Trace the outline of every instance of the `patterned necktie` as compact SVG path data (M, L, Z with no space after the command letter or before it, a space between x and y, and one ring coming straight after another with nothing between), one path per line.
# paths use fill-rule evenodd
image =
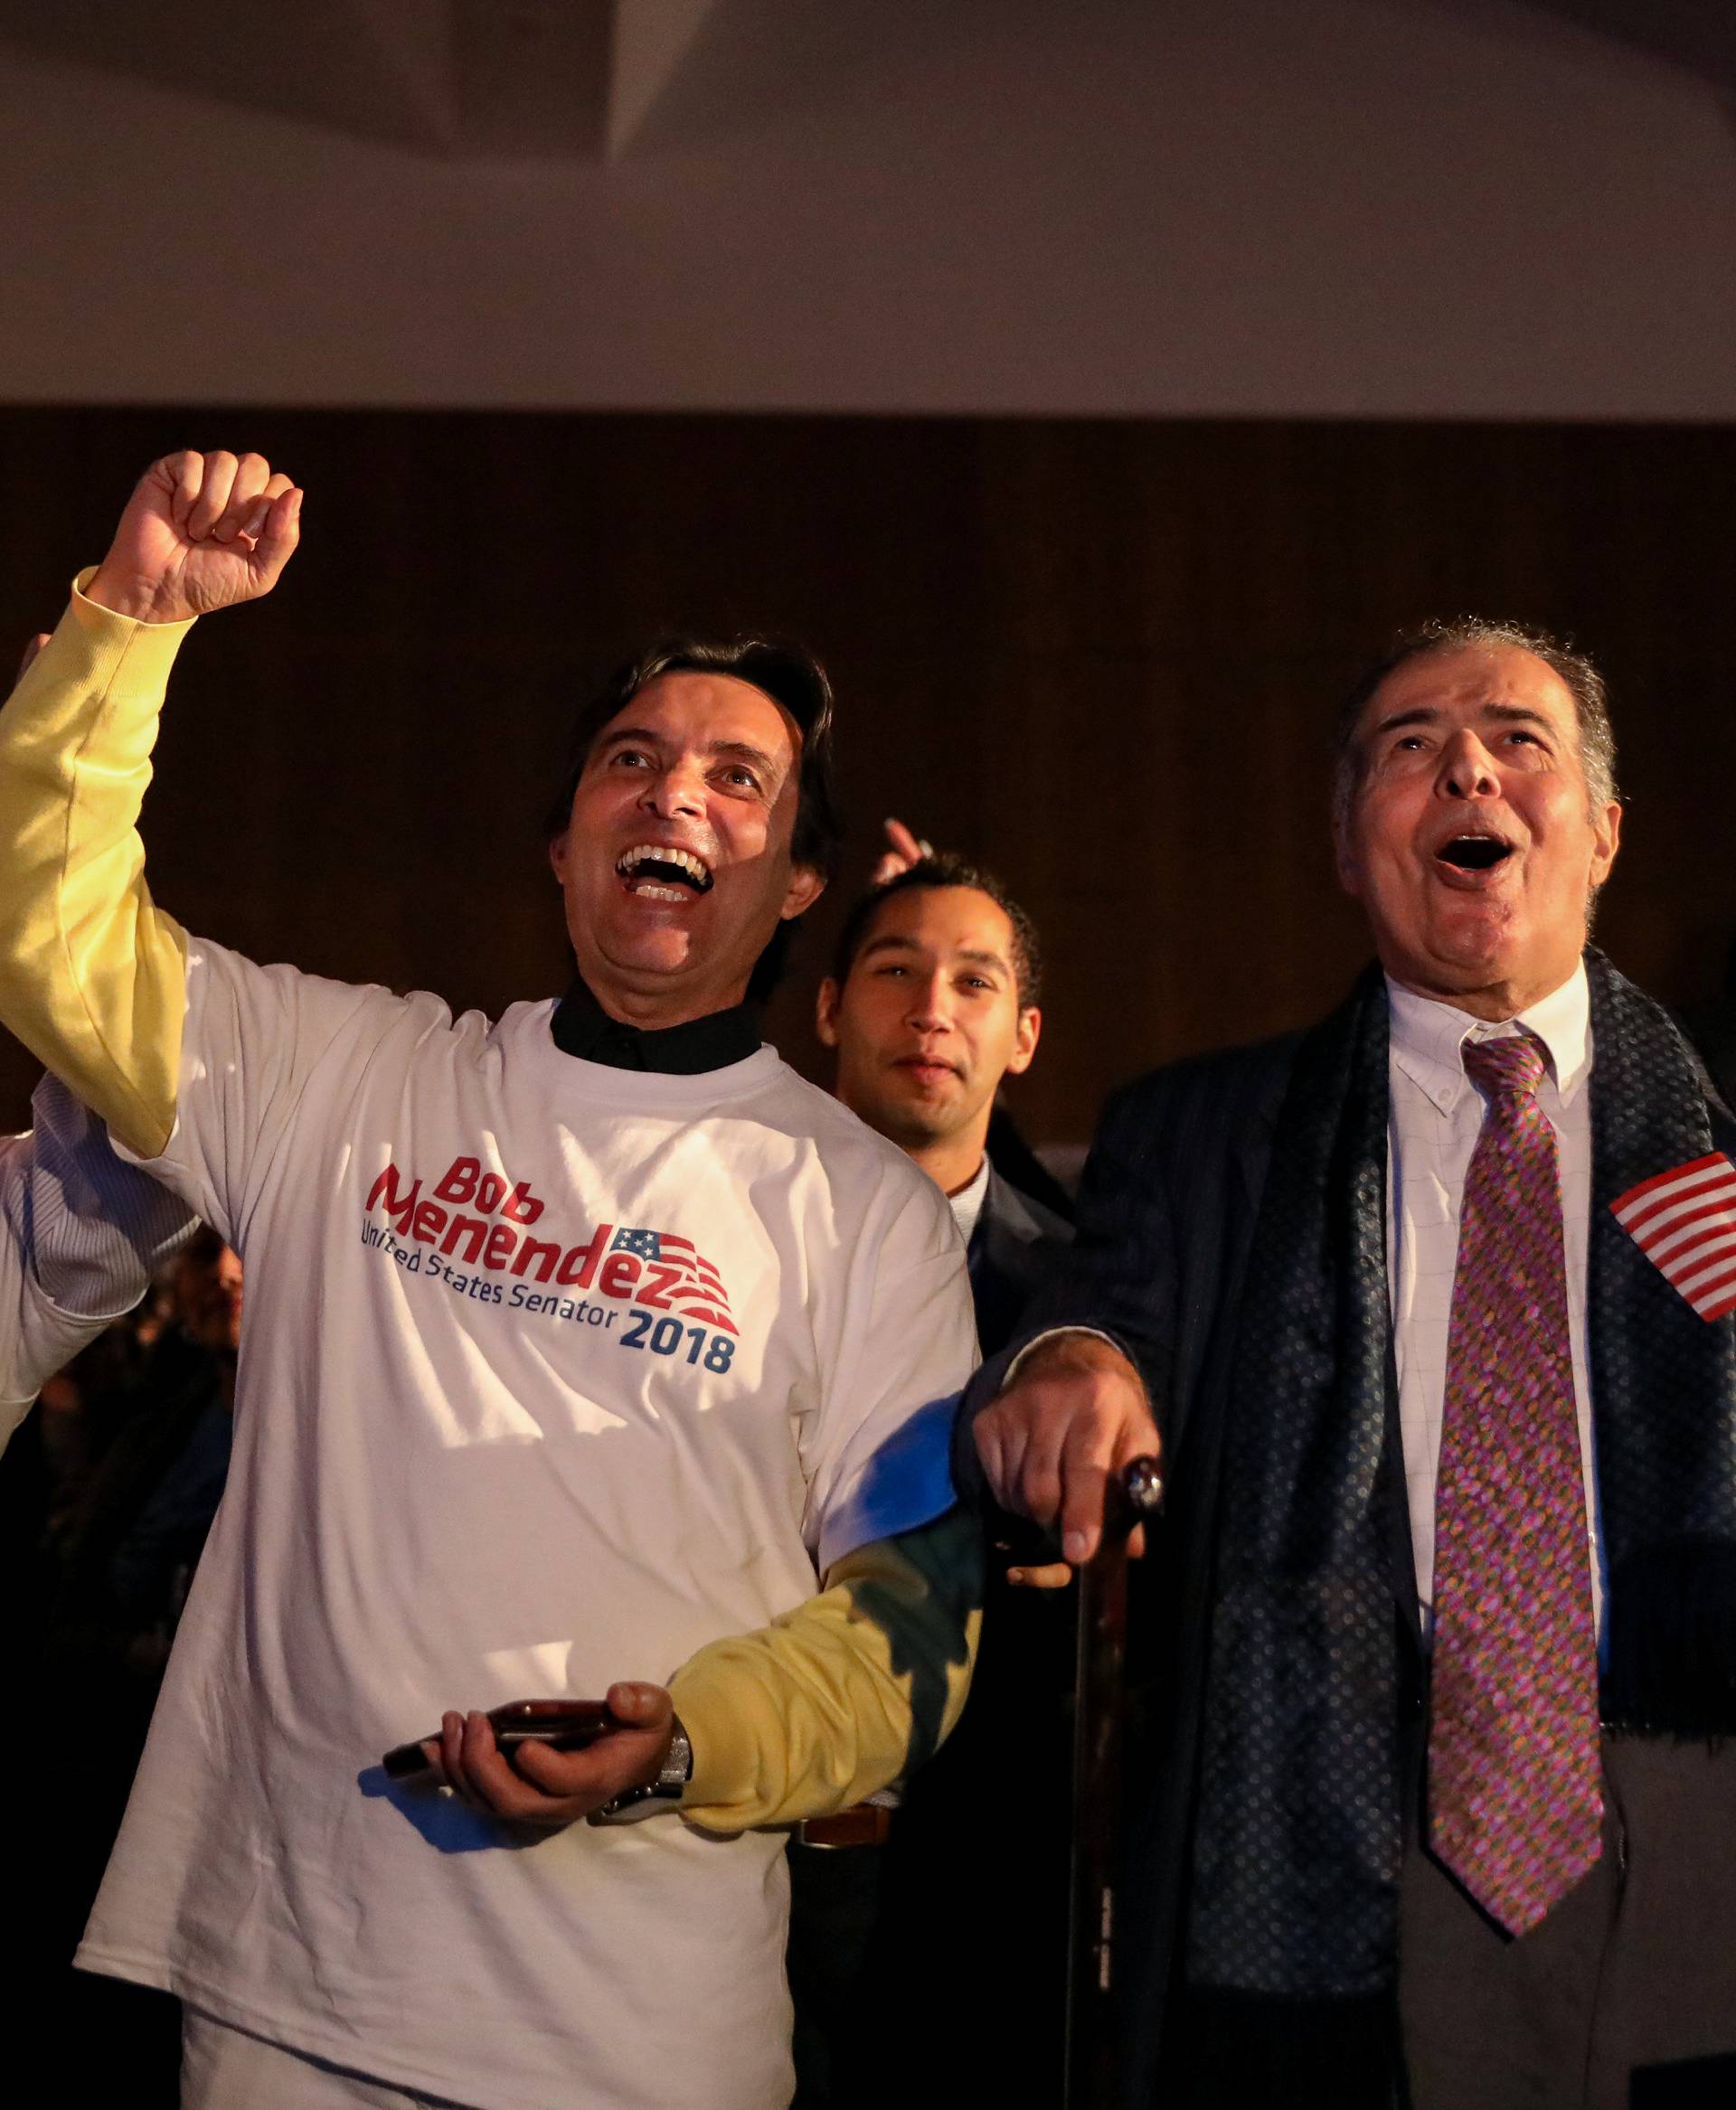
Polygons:
M1429 1754L1430 1838L1435 1854L1497 1923L1517 1936L1533 1928L1594 1863L1600 1850L1600 1758L1596 1653L1582 1474L1569 1333L1556 1137L1534 1095L1545 1062L1540 1043L1524 1033L1464 1046L1464 1068L1488 1104L1465 1182L1452 1305L1436 1512L1435 1626Z

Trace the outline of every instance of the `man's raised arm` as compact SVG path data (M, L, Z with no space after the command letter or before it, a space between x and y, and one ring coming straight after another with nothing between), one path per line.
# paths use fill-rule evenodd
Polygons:
M269 592L297 545L301 493L259 456L184 452L156 462L135 488L103 563L76 586L68 612L0 713L0 1020L107 1120L113 1134L143 1155L161 1152L174 1125L184 991L184 942L177 927L151 904L137 828L167 672L192 618Z

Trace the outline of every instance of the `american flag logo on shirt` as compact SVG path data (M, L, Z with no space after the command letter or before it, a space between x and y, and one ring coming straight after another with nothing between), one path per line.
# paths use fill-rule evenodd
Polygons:
M692 1242L675 1234L649 1229L623 1228L616 1231L611 1249L628 1251L651 1265L656 1273L650 1290L640 1288L642 1301L678 1312L687 1317L736 1334L726 1290L715 1267L696 1250Z
M1736 1167L1724 1154L1712 1154L1642 1182L1609 1205L1618 1220L1702 1319L1712 1323L1736 1309Z

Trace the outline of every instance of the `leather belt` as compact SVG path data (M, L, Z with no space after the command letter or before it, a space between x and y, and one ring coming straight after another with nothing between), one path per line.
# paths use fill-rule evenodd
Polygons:
M802 1820L795 1826L795 1836L799 1844L824 1849L835 1849L883 1844L890 1835L893 1810L877 1804L863 1803L828 1815Z

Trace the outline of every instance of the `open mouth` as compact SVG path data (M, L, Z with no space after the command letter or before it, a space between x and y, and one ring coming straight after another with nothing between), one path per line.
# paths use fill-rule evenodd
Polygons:
M616 871L632 891L653 899L679 900L708 893L713 885L712 874L703 860L693 852L671 845L644 844L632 847L618 859Z
M1440 846L1435 853L1439 860L1467 872L1479 872L1493 870L1511 857L1514 846L1502 837L1484 832L1470 832L1455 836Z

